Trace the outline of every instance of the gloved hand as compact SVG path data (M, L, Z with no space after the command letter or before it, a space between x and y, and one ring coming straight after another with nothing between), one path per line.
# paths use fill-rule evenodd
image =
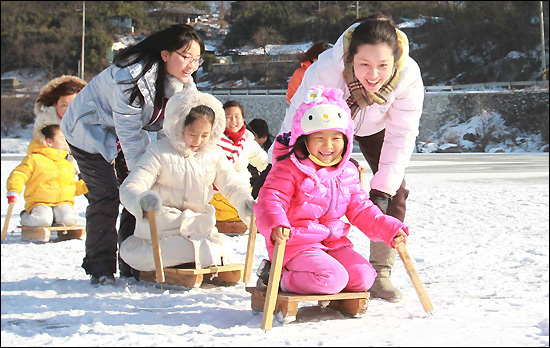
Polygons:
M10 203L14 202L18 199L19 195L18 193L14 192L8 192L7 195L8 203Z
M150 190L152 191L147 191L143 193L140 199L140 204L144 212L151 211L159 211L161 206L162 201L160 195L155 191Z
M376 205L377 205L384 214L387 214L387 209L389 204L391 200L391 196L383 192L377 190L371 189L370 192L370 200Z
M241 219L246 225L250 225L252 215L254 212L253 213L253 208L256 203L256 200L250 199L251 200L247 200L245 205L244 212L245 216L241 217Z

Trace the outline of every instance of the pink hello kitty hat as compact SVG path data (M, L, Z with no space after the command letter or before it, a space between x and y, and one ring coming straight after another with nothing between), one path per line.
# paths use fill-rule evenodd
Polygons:
M349 159L353 146L353 122L350 115L351 113L346 101L342 99L344 92L339 89L320 86L313 86L308 90L306 98L296 111L293 121L291 130L290 145L294 145L297 139L302 135L307 135L318 131L329 130L335 130L344 134L347 138L347 147L344 156L344 160Z

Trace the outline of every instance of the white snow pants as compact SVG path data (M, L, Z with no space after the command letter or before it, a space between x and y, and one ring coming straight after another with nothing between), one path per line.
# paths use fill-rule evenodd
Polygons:
M21 225L34 227L41 226L51 226L54 224L69 226L78 224L79 220L79 215L74 210L72 206L68 204L61 204L61 205L50 207L52 206L39 205L32 209L30 213L24 211L21 215Z

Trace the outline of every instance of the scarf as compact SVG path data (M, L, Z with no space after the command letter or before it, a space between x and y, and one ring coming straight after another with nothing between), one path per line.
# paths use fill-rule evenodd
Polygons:
M243 124L243 126L238 132L234 132L226 128L222 137L222 138L218 144L224 151L228 159L231 163L235 163L241 154L244 148L243 144L245 141L244 135L246 128Z
M403 67L405 59L408 54L408 40L405 34L401 31L396 29L400 54L391 77L386 81L378 91L373 93L366 91L360 81L356 78L351 60L348 59L349 50L352 34L355 28L352 28L345 33L343 42L344 50L344 67L343 76L350 92L350 97L346 100L351 111L352 119L354 119L358 111L375 103L382 105L386 104L388 101L386 97L389 93L395 89L399 81L399 75Z

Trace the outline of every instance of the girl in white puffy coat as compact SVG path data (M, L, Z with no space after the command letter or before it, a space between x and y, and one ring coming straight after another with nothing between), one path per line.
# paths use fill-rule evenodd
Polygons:
M122 203L136 218L135 232L121 244L120 253L122 259L132 267L142 271L151 271L155 269L150 230L145 214L145 210L156 210L162 260L165 267L172 267L187 263L195 263L195 268L203 268L231 263L232 249L229 245L229 238L216 230L215 208L209 203L213 196L212 183L234 205L245 222L249 223L255 201L251 197L248 181L238 176L223 151L217 145L225 129L225 115L221 102L211 95L197 91L188 91L173 96L167 103L164 125L166 137L150 145L142 157L120 187L120 198Z

